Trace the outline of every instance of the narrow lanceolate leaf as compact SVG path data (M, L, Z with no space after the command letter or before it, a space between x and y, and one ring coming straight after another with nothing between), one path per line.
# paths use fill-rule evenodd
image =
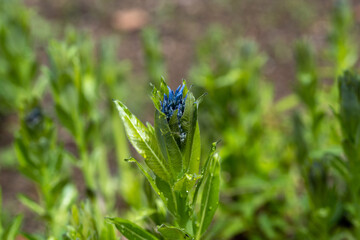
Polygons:
M215 141L212 145L210 152L209 152L207 160L206 160L204 165L201 171L201 175L200 175L201 177L198 182L196 186L193 198L193 204L196 204L197 199L200 187L201 187L204 181L204 177L202 177L203 174L204 176L208 173L210 166L210 165L213 161L213 159L216 153L216 147L217 143Z
M164 197L163 201L165 204L167 208L173 215L177 217L178 215L178 207L177 200L176 196L169 183L165 181L164 181L160 178L156 178L156 180L155 181L157 186L161 193Z
M183 163L188 173L198 174L199 170L201 148L200 135L199 128L197 120L197 104L194 97L191 93L188 93L188 98L187 96L186 103L184 113L181 119L181 126L186 135L185 145L183 149Z
M159 226L157 230L158 230L163 237L167 240L171 240L180 239L189 240L194 238L189 235L189 234L185 232L185 230L172 226L160 225L162 226Z
M218 154L214 154L213 161L211 164L210 171L205 177L204 187L202 195L201 200L200 212L198 218L199 223L199 227L197 230L197 238L195 239L200 239L202 235L206 230L210 224L218 206L219 199L220 183L220 167L219 158Z
M37 214L41 216L45 214L45 209L41 206L27 197L23 195L19 195L19 199L21 203Z
M131 162L135 162L148 181L158 196L166 203L166 199L165 198L164 193L161 192L157 185L155 181L152 177L144 168L137 160L133 158L128 158L130 159L126 159L126 161Z
M178 146L175 140L171 131L165 115L156 110L155 117L155 127L156 137L160 146L160 148L167 162L170 167L172 174L174 178L172 179L176 180L179 175L182 171L182 155Z
M200 173L199 172L200 163L201 151L201 143L199 125L197 121L196 122L195 129L192 144L191 151L191 155L189 165L189 173L196 174ZM196 120L197 118L197 108L196 110Z
M158 176L165 180L170 180L170 174L168 168L159 148L156 142L155 136L153 136L149 130L130 112L126 106L119 101L114 101L116 105L125 127L127 135L129 140L140 155L144 157L146 163L153 172Z
M4 235L3 237L2 235L2 239L7 240L12 240L16 238L16 237L19 233L23 218L23 216L21 215L19 216L17 216L10 226L6 231Z
M114 224L116 227L124 236L130 240L158 240L158 238L136 224L124 219L118 218L107 218L107 222Z

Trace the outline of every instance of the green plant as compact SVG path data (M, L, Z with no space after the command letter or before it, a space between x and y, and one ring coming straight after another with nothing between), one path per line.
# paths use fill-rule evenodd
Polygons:
M2 210L3 210L2 199L2 192L0 188L0 238L4 240L13 240L16 238L20 231L21 223L22 225L23 216L21 215L17 216L10 224L5 224L5 222L9 222L9 219L5 219Z
M341 143L344 155L340 156L335 156L333 161L336 163L337 169L340 174L347 185L347 190L350 191L348 198L349 204L345 205L350 214L350 218L353 223L356 238L360 238L360 214L359 201L360 203L359 194L359 163L360 157L359 150L359 135L360 117L359 113L360 107L360 76L350 72L346 72L339 78L338 85L340 98L339 103L340 106L338 115L342 131L342 139Z
M110 224L105 223L99 227L99 222L103 222L101 218L99 218L98 214L91 203L88 200L79 206L81 207L73 206L71 210L71 217L68 227L67 225L68 232L62 236L64 240L83 240L94 239L115 240L117 239L114 227Z
M133 207L139 209L142 203L141 198L141 181L138 181L135 170L124 161L124 159L129 157L129 151L124 128L118 116L117 110L113 108L113 102L107 102L106 115L111 115L110 121L104 120L104 125L108 125L112 127L104 135L113 137L109 140L108 145L114 145L117 157L120 190L119 190L122 197L125 201ZM100 56L98 70L99 74L98 79L102 80L104 90L104 98L108 99L111 98L113 99L117 96L127 97L129 86L125 83L125 79L128 74L130 66L128 62L119 62L116 55L118 47L117 42L115 38L107 38L102 41L100 47Z
M309 209L307 218L309 222L299 233L302 238L313 239L357 239L359 236L359 214L358 203L359 205L358 173L359 169L357 147L358 142L357 138L360 119L358 115L359 102L360 76L346 71L343 75L338 78L339 104L339 109L332 112L337 116L335 118L329 114L325 114L320 122L321 127L315 136L308 125L312 122L302 121L299 115L295 115L294 121L297 156L299 166L304 182L305 187L308 195ZM341 126L341 135L328 135L329 131L338 130L337 125ZM324 142L319 140L324 138L330 136L330 140ZM321 128L326 124L327 128Z
M262 238L267 239L276 239L287 231L291 231L284 219L288 217L287 209L292 203L292 183L288 178L286 162L288 153L278 149L286 149L286 143L280 131L284 131L284 122L281 116L285 110L291 108L292 103L288 104L290 98L286 98L278 103L274 102L272 85L262 79L262 70L266 61L266 56L259 51L258 47L254 42L242 39L234 41L229 41L230 36L217 27L211 27L205 37L199 44L197 51L197 63L190 73L190 79L204 91L208 93L199 117L201 125L204 126L203 139L209 142L217 135L221 137L222 143L219 149L222 160L222 170L227 181L222 187L221 195L223 200L219 210L219 220L215 227L211 229L211 238L227 239L244 234L250 239ZM247 232L251 232L251 236L247 236Z
M13 111L22 107L22 104L28 99L41 92L40 85L34 86L34 82L39 65L37 61L34 46L34 37L31 31L31 18L32 12L27 9L22 3L21 1L16 0L0 1L0 79L1 83L0 96L0 112L4 113L5 112Z
M124 236L130 239L177 239L182 238L201 239L210 224L218 205L220 186L220 169L219 158L215 150L214 143L209 156L206 160L201 160L200 133L197 118L198 106L200 99L195 100L194 96L187 90L185 82L174 93L163 80L159 91L154 87L152 98L155 108L155 123L154 127L150 124L144 125L119 101L114 101L124 124L129 140L137 151L145 160L146 165L140 163L133 158L127 160L136 163L148 181L158 197L162 200L168 211L167 221L157 227L157 233L153 228L150 232L127 220L118 218L108 218L109 222L113 223Z
M69 168L68 160L69 156L62 147L58 145L56 131L52 121L47 117L43 115L42 110L36 106L25 111L21 119L21 126L19 131L16 135L15 146L17 156L19 164L19 170L32 181L36 185L39 196L39 201L38 203L26 196L22 195L19 196L20 201L43 220L46 226L46 236L59 238L64 232L69 217L68 210L77 197L77 192L74 186L70 183Z
M329 35L329 53L330 57L335 64L335 76L339 76L344 71L351 68L357 62L358 56L358 47L354 39L353 30L355 27L355 21L354 12L351 6L352 6L348 0L336 0L334 4L333 12L332 17L332 28Z
M111 209L114 203L115 186L112 178L109 173L108 164L106 158L106 147L103 141L100 129L103 119L97 110L99 101L100 82L96 75L96 64L93 50L95 45L86 35L77 34L73 31L69 31L65 42L51 41L49 48L49 53L51 62L48 74L51 85L52 95L54 99L56 113L62 125L67 129L74 139L78 150L80 162L77 164L83 173L88 195L93 196L101 192L106 199L107 208Z

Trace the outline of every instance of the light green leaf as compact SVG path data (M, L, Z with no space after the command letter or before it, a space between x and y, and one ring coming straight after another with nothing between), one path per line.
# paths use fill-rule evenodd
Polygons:
M18 159L20 166L26 166L28 165L35 169L37 168L36 164L31 160L28 149L25 145L20 136L17 136L15 140L15 146L14 144L16 155Z
M193 239L185 230L172 226L167 226L163 224L164 225L159 226L157 229L163 237L167 240L188 239L188 240Z
M22 223L23 217L23 216L19 215L21 216L17 216L14 221L13 221L11 225L5 232L4 236L2 236L2 239L5 240L14 240L19 233L20 228Z
M177 179L182 170L182 155L176 141L175 140L171 131L168 123L166 119L165 115L156 110L155 115L155 127L156 137L158 141L161 150L167 162L170 167L174 180L178 180Z
M19 195L18 197L21 203L36 213L41 216L44 214L45 214L45 209L41 206L32 200L27 197L23 195Z
M174 190L179 192L185 189L185 191L190 191L193 187L195 185L196 181L202 178L202 176L201 175L191 174L193 175L187 174L184 175L184 176L175 183L173 188Z
M78 193L76 189L73 185L65 185L63 189L61 195L59 204L58 209L63 211L67 211L67 210L74 201L76 200Z
M144 157L146 163L153 172L158 176L166 180L171 179L170 173L165 161L158 146L155 138L147 128L128 110L126 106L119 101L114 101L116 105L120 115L123 121L126 131L129 140L140 155Z
M208 172L210 167L209 167L213 161L214 156L215 154L217 142L214 142L212 145L211 149L208 155L208 157L201 171L201 177L198 182L196 186L196 188L194 194L193 200L193 204L196 204L197 199L200 188L201 187L203 182L204 182L204 178L202 176L206 175Z
M100 239L113 240L117 240L116 231L114 227L114 225L107 223L106 223L104 227L103 227L100 235Z
M200 210L199 216L199 227L197 231L197 238L195 239L200 239L202 235L206 230L210 224L218 206L219 199L220 183L220 168L219 157L217 153L216 153L213 158L210 169L210 172L205 176L203 193L202 194Z
M189 166L189 172L193 174L198 174L199 172L201 152L201 143L199 125L197 121L196 120L196 124L193 139L191 151L191 156ZM196 117L193 118L197 119L197 109L196 111Z
M158 238L153 235L142 228L136 224L124 219L118 218L106 218L106 220L110 223L114 224L119 231L127 238L130 240L158 240Z

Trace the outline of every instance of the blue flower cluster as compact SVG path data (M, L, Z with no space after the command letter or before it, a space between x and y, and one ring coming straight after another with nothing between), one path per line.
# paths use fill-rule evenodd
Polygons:
M163 101L160 101L161 106L161 110L166 116L168 122L173 115L176 110L178 110L177 114L178 124L180 132L180 141L182 142L186 139L186 134L183 130L181 126L180 120L184 112L185 108L185 103L187 96L187 94L183 99L183 92L185 85L180 85L176 90L175 92L170 89L170 87L168 87L169 91L169 95L164 94L164 98Z
M183 96L183 92L185 85L181 85L176 89L175 94L168 86L169 91L169 95L164 94L164 98L162 102L160 101L161 106L161 110L166 116L168 121L169 121L175 111L178 110L177 115L178 120L180 120L184 112L185 106L185 101L187 96L186 95L184 99Z

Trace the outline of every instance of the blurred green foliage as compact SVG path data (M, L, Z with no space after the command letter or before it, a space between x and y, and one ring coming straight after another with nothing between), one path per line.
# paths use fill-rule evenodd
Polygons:
M63 234L69 218L68 209L77 197L77 192L74 185L70 183L69 168L64 150L57 142L57 137L53 123L50 119L43 115L42 110L36 106L28 112L24 112L21 122L21 126L15 140L15 147L19 164L19 170L27 177L34 182L39 193L39 204L28 197L23 195L18 196L22 204L23 204L42 218L43 218L46 224L46 236L59 238Z
M40 65L36 58L36 51L34 48L34 37L31 30L31 20L33 13L24 6L20 0L14 0L10 1L0 1L0 79L1 83L0 96L0 112L2 113L16 110L22 106L23 102L27 100L32 95L39 91L39 89L32 91L35 84L34 83L35 78Z
M36 193L21 194L11 201L31 211L31 218L41 227L29 231L26 227L28 212L21 209L7 209L6 196L0 192L0 239L10 240L19 238L32 239L119 239L120 234L129 239L330 239L360 239L359 153L360 141L360 76L356 74L358 59L355 14L350 2L343 0L335 1L326 41L321 45L314 45L311 38L298 39L294 46L294 89L286 96L278 99L266 73L268 56L254 41L232 36L223 26L211 26L196 48L195 60L188 77L190 84L184 89L185 107L183 118L174 117L167 119L161 110L164 94L169 95L169 91L161 76L166 75L160 33L150 26L141 32L146 80L161 88L152 91L155 113L154 124L142 124L122 102L127 102L131 109L145 99L143 89L134 91L130 81L134 76L129 62L118 60L119 38L111 37L94 40L90 35L71 28L55 40L48 33L41 37L47 48L45 61L37 56L39 42L33 30L36 15L18 0L0 1L0 113L5 116L16 111L18 118L18 128L14 135L14 150L17 160L17 170L36 187ZM136 161L137 155L128 145L125 134L145 161ZM145 118L148 112L139 107L133 110L143 113L139 118ZM293 5L289 2L285 7L303 6L301 11L306 11L306 5ZM181 131L185 131L187 137L183 143ZM112 99L119 99L116 110Z
M165 66L163 53L161 47L161 43L159 38L159 34L156 29L149 27L143 30L141 35L144 55L146 70L147 75L150 81L154 83L159 83L159 78L164 77L165 71Z
M212 134L206 139L221 138L222 145L220 151L223 176L226 180L222 188L222 203L217 226L213 230L212 237L224 239L251 231L250 239L262 238L277 239L291 229L283 217L286 213L286 204L292 204L289 198L293 195L284 164L286 152L278 151L286 147L280 135L283 128L274 101L272 87L262 79L262 70L266 61L266 56L259 51L255 43L241 39L234 42L226 41L227 35L217 27L213 27L199 45L198 56L198 63L191 73L191 79L201 87L200 91L208 93L203 103L206 107L200 114L201 125L206 126L202 129L212 129L204 133Z

